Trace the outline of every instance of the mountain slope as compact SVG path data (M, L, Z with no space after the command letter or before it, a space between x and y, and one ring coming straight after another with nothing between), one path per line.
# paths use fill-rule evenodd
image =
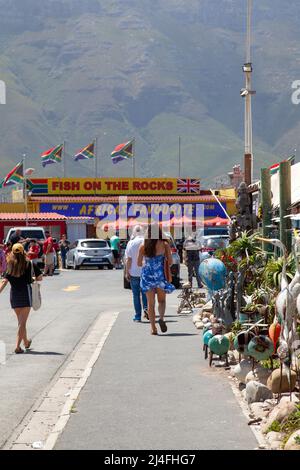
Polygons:
M243 160L243 102L238 93L245 81L240 67L244 61L245 3L238 0L113 0L50 0L43 2L36 0L0 0L2 15L0 19L0 78L7 83L7 105L0 105L0 173L6 172L25 152L37 175L59 175L62 167L57 164L43 170L39 162L40 152L66 140L67 170L69 176L93 174L93 162L72 163L74 152L98 136L99 173L106 176L131 175L131 166L128 161L112 167L108 156L116 144L135 136L137 173L144 176L176 175L178 171L178 135L182 136L182 176L194 175L208 180L231 169L233 164ZM253 102L254 126L254 149L257 168L275 161L294 150L299 144L299 108L291 104L291 82L297 78L300 55L297 44L300 34L298 26L300 10L295 0L291 1L288 9L278 0L261 0L254 9L254 86L257 92Z

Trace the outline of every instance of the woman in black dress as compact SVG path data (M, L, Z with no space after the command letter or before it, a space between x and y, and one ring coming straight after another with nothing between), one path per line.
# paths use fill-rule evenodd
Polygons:
M18 323L18 327L17 340L15 352L17 354L25 352L21 347L22 340L26 349L29 349L32 341L27 338L26 324L32 305L32 290L31 285L33 281L32 276L32 264L27 258L22 244L17 243L12 246L12 251L9 255L7 261L7 269L4 278L0 284L0 294L9 282L11 286L10 299L11 305L17 315ZM42 279L42 274L40 270L37 266L33 265L33 268L36 280L41 281Z

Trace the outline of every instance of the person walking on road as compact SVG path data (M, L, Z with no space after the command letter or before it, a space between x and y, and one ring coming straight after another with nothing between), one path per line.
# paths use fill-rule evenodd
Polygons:
M31 285L33 281L32 276L32 268L37 281L42 281L42 274L37 265L31 263L27 258L22 244L18 243L13 246L12 251L8 258L6 274L4 274L4 278L0 283L0 294L9 282L11 286L11 291L10 298L11 306L14 310L16 314L18 322L18 329L15 353L18 354L25 352L21 347L22 340L24 345L25 349L29 349L32 342L27 336L27 331L26 326L32 303L32 290Z
M142 308L143 306L144 316L148 320L147 305L147 299L145 293L141 291L140 280L142 268L137 265L138 255L140 246L144 243L144 239L143 230L141 226L138 225L134 227L131 239L128 243L126 248L125 255L126 262L125 267L125 277L130 283L131 288L133 296L133 302L135 311L135 315L132 321L141 322Z
M115 269L118 269L120 266L120 239L115 233L110 239L110 245L112 250L114 261L114 265Z
M196 237L196 233L194 233L188 236L183 245L184 254L184 258L188 269L188 279L192 288L194 272L197 280L198 288L201 288L202 286L201 278L199 274L200 258L200 254L201 246Z
M46 232L46 234L47 238L43 244L44 261L45 265L44 272L44 276L48 276L46 275L52 276L54 271L55 253L54 245L53 240L49 232Z
M66 257L69 250L70 244L70 243L67 239L65 234L64 234L59 242L59 246L60 252L61 257L62 269L66 269Z
M157 294L159 317L159 324L162 332L164 333L168 330L164 318L166 307L166 293L170 293L174 291L175 287L170 282L170 275L169 268L172 264L172 256L170 247L168 242L163 235L161 228L157 227L149 226L148 231L148 236L140 247L137 262L138 266L142 267L141 280L141 291L146 293L148 309L148 313L151 326L151 335L157 335L157 331L155 321L155 298Z

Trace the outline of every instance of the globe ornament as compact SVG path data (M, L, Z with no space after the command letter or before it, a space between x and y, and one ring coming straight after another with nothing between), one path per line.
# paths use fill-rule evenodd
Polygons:
M255 335L254 333L250 331L249 332L245 331L247 332L241 332L235 337L234 342L234 347L238 352L243 354L248 355L248 345L251 340Z
M250 356L259 361L266 360L270 358L274 352L274 347L273 343L269 337L262 335L258 335L260 336L256 336L249 342L248 347L248 352Z
M223 262L218 259L214 258L210 258L203 261L200 265L199 270L199 274L203 282L207 288L211 291L217 291L225 288L226 278L226 268Z
M213 336L213 334L211 330L209 330L203 335L203 339L204 345L208 346L209 341Z
M200 263L203 263L201 262L207 259L210 259L211 257L211 255L207 252L203 252L203 253L201 252L199 256L200 260Z
M221 356L227 353L230 347L230 342L228 338L226 336L222 335L215 335L209 340L208 345L209 348L211 352L219 356Z

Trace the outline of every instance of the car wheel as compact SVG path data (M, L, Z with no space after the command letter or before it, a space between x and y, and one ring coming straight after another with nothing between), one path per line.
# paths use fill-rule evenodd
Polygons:
M108 269L111 270L113 269L113 265L108 265Z
M99 265L98 268L99 270L103 270L104 266L103 265Z
M75 270L79 270L80 266L77 265L75 259L73 261L73 269Z

